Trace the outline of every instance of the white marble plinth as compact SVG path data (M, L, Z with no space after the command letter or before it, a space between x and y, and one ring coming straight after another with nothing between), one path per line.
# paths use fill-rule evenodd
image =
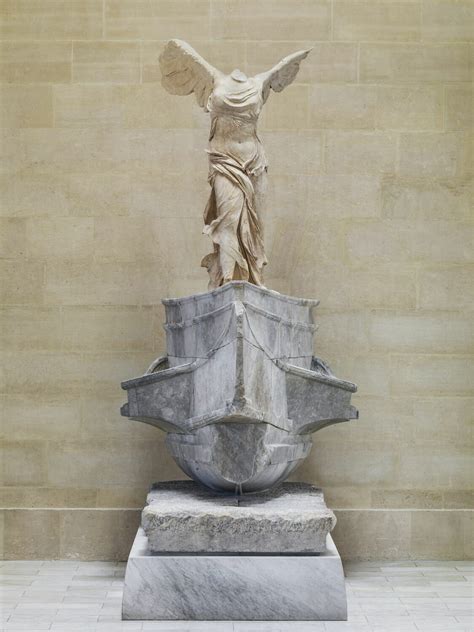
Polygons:
M144 531L139 528L127 563L123 600L122 619L130 620L347 620L347 604L342 563L331 536L327 535L327 551L316 555L203 554L151 554Z

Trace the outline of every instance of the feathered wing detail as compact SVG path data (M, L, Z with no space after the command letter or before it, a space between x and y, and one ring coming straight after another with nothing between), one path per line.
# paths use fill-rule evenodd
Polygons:
M217 79L224 75L205 60L188 44L180 39L169 40L159 58L159 62L162 76L162 85L168 92L174 95L188 95L194 92L197 102L202 108L206 109L207 101Z
M300 64L308 55L312 49L307 49L296 52L285 57L280 61L270 70L266 72L258 74L255 78L261 81L263 85L263 95L264 103L267 99L270 91L270 88L277 92L281 92L285 88L293 82L299 70Z

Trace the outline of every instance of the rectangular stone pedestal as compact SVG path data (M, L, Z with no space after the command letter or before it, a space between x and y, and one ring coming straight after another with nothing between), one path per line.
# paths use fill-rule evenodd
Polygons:
M154 484L147 497L147 504L143 510L141 524L147 537L150 551L154 553L201 553L205 554L222 553L238 553L275 554L306 553L313 554L325 551L327 534L335 527L336 519L332 511L326 506L322 490L310 484L291 482L284 483L266 492L241 495L217 493L191 481L168 481Z
M151 554L145 532L139 528L128 561L125 579L122 619L132 620L347 620L347 609L343 570L341 560L331 536L327 536L326 552L316 554L177 554Z

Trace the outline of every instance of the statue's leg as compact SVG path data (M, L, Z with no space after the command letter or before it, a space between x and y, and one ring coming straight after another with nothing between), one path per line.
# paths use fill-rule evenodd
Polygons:
M215 175L213 184L215 194L217 217L221 220L216 230L219 247L219 259L223 277L223 283L242 278L239 266L238 271L235 270L237 262L242 259L238 239L238 226L244 202L244 196L242 191L225 176L219 174Z
M255 208L259 222L259 225L262 238L264 237L264 227L266 219L266 205L267 175L267 171L263 170L259 175L252 178L255 194Z
M254 243L259 244L255 251L256 256L254 265L251 272L251 281L257 285L264 287L263 282L263 269L267 262L265 254L263 241L265 233L264 230L267 217L266 195L267 185L267 172L265 168L259 175L253 176L251 178L254 191L253 206L257 217L259 233L258 238Z

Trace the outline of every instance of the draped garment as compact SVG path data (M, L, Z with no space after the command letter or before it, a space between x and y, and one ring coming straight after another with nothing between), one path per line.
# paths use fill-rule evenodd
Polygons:
M262 105L261 92L256 85L247 85L234 93L219 94L216 90L209 98L208 108L212 115L210 142L213 138L219 115L235 119L237 127L239 120L255 124L255 151L252 157L246 160L229 152L225 153L211 148L208 152L209 158L209 182L211 186L211 193L204 212L204 226L203 233L209 235L213 242L213 252L203 258L201 265L207 268L210 276L209 289L215 288L230 280L245 280L258 285L263 285L262 272L266 262L261 225L256 209L255 181L267 167L262 145L256 133L256 122ZM225 275L221 265L221 253L225 254L225 260L233 262L233 269ZM216 179L220 188L216 191Z

